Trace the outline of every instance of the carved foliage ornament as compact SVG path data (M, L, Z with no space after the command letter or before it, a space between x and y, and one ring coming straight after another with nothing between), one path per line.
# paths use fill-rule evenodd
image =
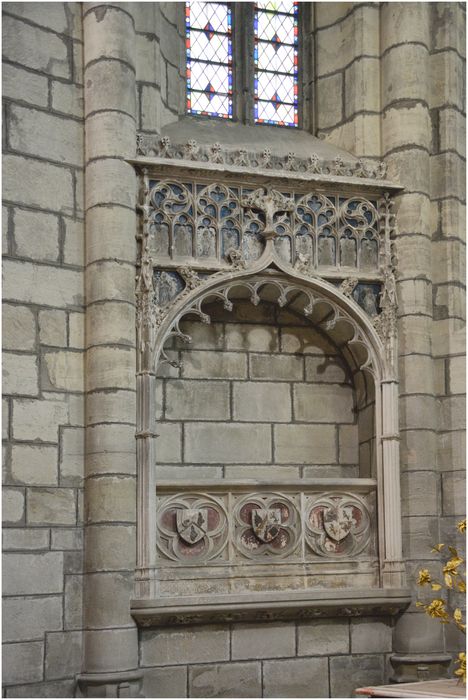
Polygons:
M272 169L293 172L363 178L380 180L386 178L386 163L361 159L354 163L345 163L342 158L338 156L333 161L321 160L317 154L313 154L306 159L290 151L285 157L273 156L268 148L260 152L249 151L245 148L236 150L224 149L217 142L207 146L198 144L194 139L190 139L186 144L172 144L170 138L166 136L161 137L145 134L137 134L137 155L161 157L176 160L189 160L204 163L221 163L253 169Z

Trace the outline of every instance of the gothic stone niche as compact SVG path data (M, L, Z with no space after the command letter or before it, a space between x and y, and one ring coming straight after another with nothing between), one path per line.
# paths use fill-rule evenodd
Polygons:
M228 168L220 151L216 163L187 161L190 148L178 163L162 155L153 167L146 158L142 181L139 273L137 277L138 376L139 415L138 420L138 564L133 614L142 625L236 619L266 619L384 611L394 615L410 601L403 580L399 513L398 415L397 411L395 258L393 250L394 220L388 182L384 187L337 170L338 184L312 170L305 173L263 172L272 163L265 159L256 173L241 161ZM195 319L204 324L212 322L209 310L216 302L230 315L239 303L259 306L265 302L299 315L327 335L354 368L354 377L363 377L360 391L364 397L371 385L374 411L368 426L374 451L373 468L360 464L357 478L284 478L259 478L217 479L159 479L156 460L158 433L154 401L156 368L167 362L185 378L179 351L170 350L174 338L189 346L192 339L182 319Z

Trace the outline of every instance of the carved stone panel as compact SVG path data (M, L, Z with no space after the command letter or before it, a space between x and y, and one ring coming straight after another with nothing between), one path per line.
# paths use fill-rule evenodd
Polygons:
M228 516L222 499L203 494L180 494L163 499L159 506L157 514L158 540L158 548L162 556L176 561L188 563L196 561L206 561L224 557L228 536Z
M372 534L371 529L372 521L371 517L370 504L355 494L345 493L330 493L314 497L309 497L305 523L305 535L307 543L315 554L327 557L350 557L361 553L368 545Z

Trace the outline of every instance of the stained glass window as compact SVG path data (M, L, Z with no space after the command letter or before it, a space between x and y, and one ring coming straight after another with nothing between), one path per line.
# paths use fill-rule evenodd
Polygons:
M191 114L227 118L232 118L232 43L231 10L229 3L186 2L186 51L187 73L187 112Z
M254 53L255 73L254 78L255 122L296 127L298 126L298 2L273 1L256 2L254 12L254 34L255 44Z

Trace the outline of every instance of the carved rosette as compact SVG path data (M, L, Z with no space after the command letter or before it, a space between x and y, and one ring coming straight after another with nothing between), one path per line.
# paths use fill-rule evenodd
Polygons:
M234 526L234 542L237 549L242 555L250 559L260 559L264 557L284 558L293 554L300 544L301 525L300 514L294 498L277 493L266 493L264 494L254 494L240 497L234 508L233 514Z
M371 537L371 514L369 506L364 500L355 494L341 493L325 494L309 499L305 521L305 537L307 543L316 554L327 557L345 557L354 556L362 552L369 544Z
M222 501L212 496L205 494L185 494L172 496L162 500L157 511L157 528L158 532L157 545L159 553L163 558L186 564L217 559L223 559L223 553L228 541L228 516Z

